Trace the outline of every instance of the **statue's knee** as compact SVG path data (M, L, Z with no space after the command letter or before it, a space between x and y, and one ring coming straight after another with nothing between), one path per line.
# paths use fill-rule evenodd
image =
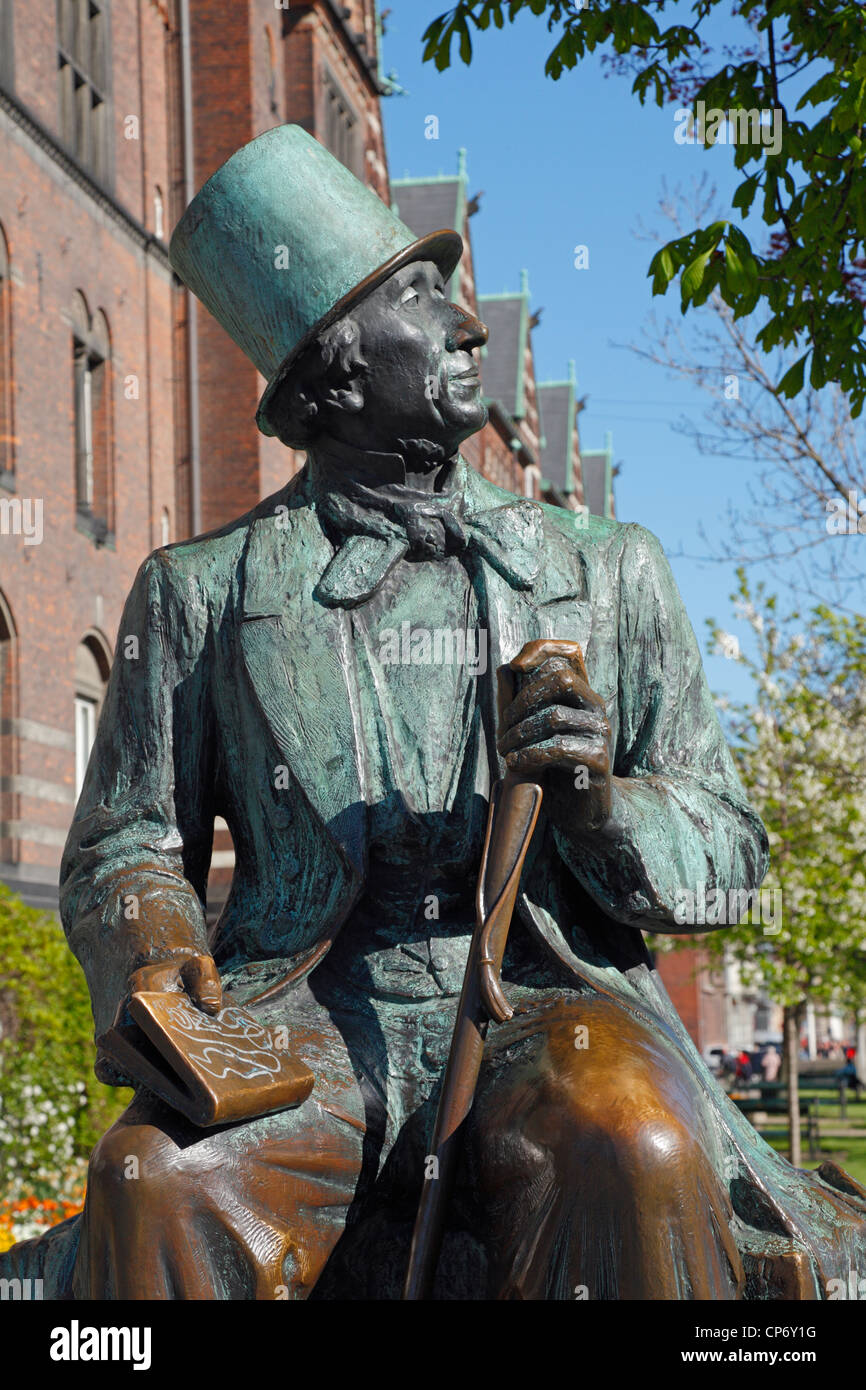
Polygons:
M184 1149L152 1125L118 1125L109 1130L98 1142L91 1156L88 1180L89 1191L105 1194L111 1202L128 1200L140 1202L145 1194L163 1204L175 1199L183 1192L201 1181L202 1175L212 1164L196 1151L203 1146L191 1145Z
M638 1181L644 1192L679 1189L700 1158L698 1145L686 1125L664 1105L650 1106L637 1097L634 1104L611 1107L581 1104L561 1108L557 1121L559 1154L568 1153L572 1165L583 1172L592 1172L599 1181L616 1185Z
M611 1177L640 1173L645 1182L657 1179L661 1182L676 1180L699 1158L699 1149L685 1116L675 1112L640 1060L572 1050L570 1054L559 1053L558 1064L548 1069L537 1098L535 1137L571 1161L571 1166L582 1171L607 1169Z
M96 1191L123 1191L125 1183L140 1171L144 1147L141 1141L141 1131L139 1127L129 1126L115 1126L99 1139L91 1154L88 1175L88 1190L92 1193Z
M618 1169L639 1176L644 1188L656 1190L672 1188L681 1190L684 1181L694 1170L700 1156L694 1138L680 1121L668 1111L638 1117L631 1126L624 1126L614 1135Z

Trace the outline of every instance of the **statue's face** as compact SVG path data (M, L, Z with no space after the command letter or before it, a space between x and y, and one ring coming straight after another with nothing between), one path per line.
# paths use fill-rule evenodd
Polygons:
M448 300L442 275L432 261L419 261L400 268L351 312L360 330L360 352L367 365L362 374L363 409L347 421L355 443L368 449L391 450L396 439L426 439L453 451L463 440L483 426L488 415L482 397L477 361L473 351L487 341L487 329L480 321Z

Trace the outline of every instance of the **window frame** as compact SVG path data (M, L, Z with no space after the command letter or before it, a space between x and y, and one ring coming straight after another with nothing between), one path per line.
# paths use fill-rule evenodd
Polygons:
M105 365L104 359L100 358L78 334L73 334L73 348L75 405L74 411L75 433L76 509L93 516L94 510L93 400L93 373Z
M55 47L57 58L58 108L58 129L60 141L75 160L96 182L108 188L113 185L112 96L111 28L109 0L55 0ZM86 12L88 17L87 32L88 59L84 63L80 51L80 16ZM93 36L96 29L92 22L97 16L101 22L98 60L94 61L92 49Z
M75 506L78 527L92 538L97 545L113 541L115 468L112 358L110 330L104 314L99 308L91 316L83 293L76 291L71 317L72 339L73 443ZM104 411L102 435L98 438L96 410ZM97 443L103 447L105 457L97 456Z
M75 796L77 801L82 789L90 756L95 740L98 713L98 699L76 692L74 699L75 784ZM87 733L85 749L80 736L82 715L86 715Z
M84 636L76 649L73 709L74 721L75 796L79 796L94 742L106 694L111 661L104 637L97 629L91 629ZM86 722L86 735L83 740L79 738L82 715Z
M361 116L340 82L327 62L321 62L321 75L322 131L326 148L358 178L364 181L365 148L363 138L363 125ZM351 120L351 125L346 128L346 134L353 143L352 152L354 156L353 162L347 162L330 141L329 119L332 101L338 101L342 103Z

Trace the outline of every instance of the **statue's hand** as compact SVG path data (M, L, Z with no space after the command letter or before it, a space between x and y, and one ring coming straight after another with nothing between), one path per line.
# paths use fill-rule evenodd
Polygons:
M612 736L603 699L591 689L580 649L576 642L537 640L525 644L518 655L500 671L501 690L515 695L501 710L498 747L507 767L524 779L538 780L544 786L548 813L555 823L569 835L599 830L610 819L612 802Z
M150 964L135 971L129 981L130 992L172 992L184 988L194 1003L206 1013L213 1015L219 1012L222 1004L222 992L219 972L211 955L190 953L185 956L175 956L167 960Z

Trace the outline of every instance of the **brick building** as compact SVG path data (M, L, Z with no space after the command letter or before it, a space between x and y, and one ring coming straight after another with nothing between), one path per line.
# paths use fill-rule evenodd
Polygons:
M177 535L188 468L186 399L183 387L183 298L169 268L164 233L183 196L182 142L178 139L181 74L180 38L168 6L154 3L107 4L107 0L0 0L0 498L0 875L32 901L55 904L59 859L93 733L126 593L145 553Z
M222 524L277 488L304 460L252 427L263 381L243 354L179 283L168 265L167 237L192 194L235 148L274 125L294 121L315 135L422 234L426 215L463 232L468 248L454 291L493 321L491 342L482 364L491 423L466 446L469 459L489 477L523 496L541 495L544 436L533 366L528 283L507 297L476 297L469 224L479 201L469 198L464 158L454 179L389 182L380 100L390 90L380 71L380 30L375 1L272 0L0 0L0 877L33 903L56 907L59 860L94 733L126 595L141 561L155 547ZM213 886L223 889L234 862L227 830L217 824ZM564 427L577 451L576 411Z

